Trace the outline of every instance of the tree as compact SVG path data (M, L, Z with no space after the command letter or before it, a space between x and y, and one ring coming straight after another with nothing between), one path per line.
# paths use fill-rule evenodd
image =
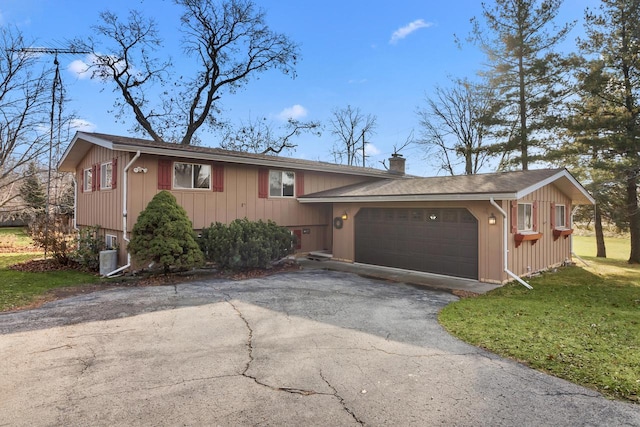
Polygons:
M597 166L612 172L617 180L625 189L625 210L630 232L631 244L629 263L640 263L640 213L638 192L640 165L640 2L624 0L602 0L599 13L587 10L585 14L586 39L579 41L579 47L582 53L590 58L586 65L578 74L581 91L599 101L600 114L593 116L589 130L593 137L586 140L599 154L601 161Z
M338 109L337 108L332 111L332 117L330 121L331 133L337 138L332 153L336 162L349 165L356 165L360 162L363 167L366 163L366 138L375 132L377 117L370 114L364 115L359 108L352 108L349 104L346 108Z
M218 116L220 99L226 94L231 94L248 83L251 77L271 69L278 69L284 73L293 75L298 56L298 46L285 35L272 31L265 22L265 13L250 0L173 0L184 12L180 19L180 30L183 34L182 45L187 60L192 62L193 76L175 76L171 59L162 61L152 56L162 43L155 21L144 17L140 12L131 12L127 22L121 22L118 16L107 11L101 14L102 24L93 28L100 39L76 40L76 47L93 52L94 61L90 66L93 76L107 82L113 82L122 99L115 104L121 118L130 110L137 122L136 131L146 132L154 141L167 141L189 144L197 141L196 132L204 125L215 127L221 123ZM158 98L158 104L152 104L150 99ZM160 86L158 96L151 93Z
M196 239L192 224L183 208L177 204L175 197L168 191L164 190L156 194L139 216L132 230L132 236L128 247L133 257L141 263L152 261L162 266L165 273L169 272L171 268L192 268L203 263L204 258Z
M559 27L554 24L562 0L495 0L495 6L490 8L484 2L482 15L487 28L481 26L477 19L473 19L472 40L479 44L488 58L488 69L484 72L495 91L494 99L497 122L492 126L495 136L502 142L494 147L495 152L519 153L509 160L514 164L520 164L523 170L528 170L529 164L544 157L546 147L551 141L552 137L548 130L555 126L554 114L565 93L569 62L553 50L566 36L574 24L566 24Z
M220 145L221 148L231 150L264 154L279 154L286 150L293 150L298 146L291 140L303 133L311 133L320 136L321 132L321 127L320 122L315 121L303 122L290 118L285 126L277 130L264 119L251 120L245 124L241 123L240 128L229 128L223 136L223 141Z
M18 202L20 182L25 174L28 175L27 166L47 153L50 148L50 132L57 132L57 128L52 130L41 125L49 122L51 99L50 73L45 67L41 67L37 56L22 51L27 45L23 36L18 30L7 27L0 27L0 208L8 214L13 214L22 211L23 206Z
M490 109L489 97L480 85L473 84L467 80L455 80L452 87L444 88L436 85L434 97L426 97L426 107L417 110L422 130L422 136L420 143L440 169L451 175L455 175L457 168L461 163L464 167L464 174L475 174L479 172L487 160L489 154L484 143Z
M31 162L28 166L27 172L21 187L20 192L26 208L24 214L32 219L34 219L40 216L45 212L46 202L46 195L41 181L38 175L39 171L35 162Z

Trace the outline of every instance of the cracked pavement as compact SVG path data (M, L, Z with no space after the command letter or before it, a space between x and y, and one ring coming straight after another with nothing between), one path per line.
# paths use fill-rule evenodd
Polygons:
M607 400L595 392L533 370L463 343L447 334L437 322L437 311L457 298L447 293L369 279L346 273L321 271L300 271L243 281L205 280L172 286L111 289L48 303L39 309L0 314L0 426L97 425L427 425L491 426L566 425L640 425L640 405Z

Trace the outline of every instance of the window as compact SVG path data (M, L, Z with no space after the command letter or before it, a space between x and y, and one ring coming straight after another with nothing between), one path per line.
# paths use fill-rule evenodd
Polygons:
M107 250L117 249L117 237L114 235L106 234L105 239L105 245Z
M88 169L84 169L83 174L83 191L86 192L91 192L92 190L92 169L90 168Z
M174 173L173 188L178 189L211 189L211 166L202 164L193 164L174 162Z
M522 203L518 205L517 218L517 227L518 231L533 231L533 209L531 203Z
M112 173L113 171L112 164L113 163L110 162L101 164L100 173L100 189L112 189Z
M269 173L269 197L294 197L295 193L294 189L295 185L295 173L290 171L279 171L271 170Z
M564 205L555 205L555 228L565 228L567 227L566 220L566 209Z

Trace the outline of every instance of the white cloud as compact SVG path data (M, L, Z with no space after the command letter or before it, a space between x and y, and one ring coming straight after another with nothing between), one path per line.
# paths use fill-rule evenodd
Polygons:
M389 42L391 44L396 44L400 40L405 38L412 33L422 28L426 28L430 27L434 24L430 22L426 22L422 19L418 19L398 29L393 33Z
M287 121L290 119L296 120L307 116L308 112L304 107L298 104L296 104L291 107L286 108L281 111L277 116L278 120Z
M365 146L365 155L368 156L376 156L381 154L381 150L371 143L367 143Z
M75 131L93 132L96 130L97 126L93 123L83 119L72 119L70 125L71 128L77 130Z
M82 60L74 60L66 69L74 75L79 79L88 79L91 77L91 73L88 70L90 66L89 64Z

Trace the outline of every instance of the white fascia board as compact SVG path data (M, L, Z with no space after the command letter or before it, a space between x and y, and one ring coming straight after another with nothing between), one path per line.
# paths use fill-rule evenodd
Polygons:
M306 198L302 197L297 199L300 203L358 203L395 202L434 202L457 201L488 201L492 198L496 200L512 200L516 198L515 193L496 193L492 194L486 193L481 194L461 194L439 195L399 195L367 196L325 197Z
M520 199L547 185L548 185L562 178L567 178L571 183L591 204L595 204L595 200L569 172L565 170L562 170L557 173L535 184L517 192L516 195L516 199Z
M84 144L88 143L100 146L109 149L113 149L113 142L100 138L98 138L92 135L81 132L76 132L76 133L58 162L57 166L58 170L65 162L70 154L78 143L79 139ZM86 147L86 153L91 148Z
M198 152L177 150L154 147L147 147L135 145L119 144L114 144L112 149L126 151L140 151L141 153L155 155L188 159L212 161L270 167L281 169L286 168L300 170L307 170L323 172L372 177L384 179L389 178L394 179L393 175L385 175L383 170L379 173L373 172L363 172L344 170L338 167L324 166L320 164L316 165L303 165L292 162L288 162L282 158L274 157L274 159L259 159L239 157L227 154L223 155L218 154Z

